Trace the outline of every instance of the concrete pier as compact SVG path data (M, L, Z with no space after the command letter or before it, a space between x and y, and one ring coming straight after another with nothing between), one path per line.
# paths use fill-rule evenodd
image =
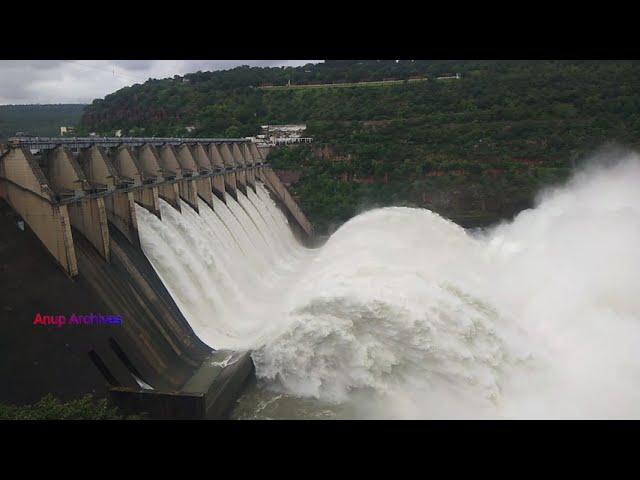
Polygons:
M105 260L109 261L109 239L106 212L104 205L104 200L100 197L85 195L92 192L99 186L90 184L74 155L67 149L62 146L50 151L42 160L41 167L45 170L52 189L55 193L57 198L70 201L67 205L71 226L81 232L94 246ZM99 168L91 166L99 163L89 154L87 170L94 175ZM106 190L107 186L103 185L102 189Z
M55 197L55 192L50 188L49 183L34 157L26 148L19 147L7 150L0 158L0 192L2 196L8 203L20 216L33 231L57 262L69 276L75 276L78 272L77 262L72 237L70 220L66 204L60 204Z
M111 158L111 161L118 174L118 187L141 186L146 180L143 169L137 158L129 147L118 147L115 151L107 151L104 153Z
M250 149L248 145L244 144L240 145L241 154L245 160L246 170L246 174L247 184L252 187L255 192L255 182L256 178L255 174L256 168L256 162Z
M224 202L226 200L225 196L226 192L225 188L226 178L224 161L219 150L215 144L210 144L203 148L211 165L214 174L211 178L212 182L213 193Z
M219 145L215 145L213 150L214 158L220 158L223 164L225 172L224 176L225 186L225 191L233 197L237 199L236 191L238 187L238 183L236 163L227 144L223 143Z
M270 190L275 193L278 198L283 202L288 211L303 230L307 236L313 236L313 227L304 214L291 195L282 183L270 166L266 165L259 168L259 176L261 180L263 180Z
M134 192L128 192L116 191L120 186L141 185L140 175L129 153L125 151L114 157L100 147L94 145L78 154L79 162L92 189L98 192L105 192L110 194L103 197L107 220L124 235L131 242L135 245L139 244L138 228L134 205ZM121 165L128 175L121 175L115 165Z
M226 196L225 183L225 179L224 174L220 174L212 177L212 181L213 193L220 198L223 202L226 201L225 194Z
M235 400L240 394L244 386L254 373L254 367L249 352L236 352L220 350L213 353L178 391L144 390L127 387L112 387L109 392L110 398L124 413L133 414L143 411L152 419L178 419L189 420L210 419L214 420L226 418L232 407Z
M197 192L197 185L193 179L199 175L197 166L186 145L179 147L180 153L171 145L165 145L160 150L161 163L164 168L174 172L178 190L179 197L191 206L194 210L198 211Z
M117 192L112 195L105 198L105 206L109 222L116 228L134 245L139 246L139 239L137 219L135 209L135 201L134 192ZM159 217L159 205L157 205L157 190L155 190L156 194L156 208L157 214Z
M194 181L196 185L197 195L208 205L213 209L213 186L212 182L213 168L204 148L201 144L196 144L192 146L182 145L178 151L179 159L184 157L186 161L192 160L195 170L200 178L196 178Z
M146 189L136 190L134 193L134 197L135 201L155 215L161 219L161 216L159 202L160 195L159 194L159 187L155 186Z
M208 152L208 156L210 160L211 164L215 171L224 171L227 167L222 156L220 151L217 145L213 143L209 145Z
M245 163L244 157L242 153L236 144L231 144L230 151L232 159L237 169L236 179L237 183L237 186L246 196L247 192L247 166Z
M179 201L180 196L179 189L177 182L166 182L158 187L158 191L159 197L166 201L174 208L179 211L181 211L181 207Z
M109 242L109 235L107 223L107 214L102 197L84 199L77 203L72 203L68 205L70 221L73 227L78 229L92 244L98 251L105 260L109 261L110 257Z
M161 167L160 159L155 146L151 144L145 144L139 148L135 154L138 160L138 164L145 179L145 183L151 180L158 182L162 182L164 179L171 180L175 178L176 173L170 169L165 169Z

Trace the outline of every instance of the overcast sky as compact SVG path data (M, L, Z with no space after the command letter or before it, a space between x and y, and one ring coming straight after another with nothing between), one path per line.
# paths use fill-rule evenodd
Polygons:
M261 66L296 66L319 61L315 60L111 60L42 60L14 61L0 60L0 104L90 103L94 98L101 98L125 86L143 82L150 78L165 78L192 72L227 69L242 65Z

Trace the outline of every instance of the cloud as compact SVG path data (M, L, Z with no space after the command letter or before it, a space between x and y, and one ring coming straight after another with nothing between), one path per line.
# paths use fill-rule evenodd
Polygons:
M232 68L243 65L267 67L276 66L295 66L320 62L316 60L71 60L9 60L1 60L0 65L0 104L90 103L94 98L101 98L125 86L143 82L150 78L166 78L191 72L220 70Z

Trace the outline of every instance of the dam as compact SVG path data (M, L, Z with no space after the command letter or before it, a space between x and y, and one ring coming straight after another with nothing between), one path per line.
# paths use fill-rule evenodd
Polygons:
M259 296L276 295L288 276L282 258L302 259L313 240L313 228L254 143L243 139L169 138L87 138L13 138L0 158L2 287L4 355L2 378L10 384L4 401L25 402L50 392L62 397L90 393L107 396L126 413L145 412L153 418L224 418L254 370L248 346L256 334L246 316L262 315ZM122 325L34 325L34 318L65 318L119 316ZM169 251L171 258L159 256Z
M124 146L107 139L72 139L60 145L39 138L11 144L0 159L0 316L0 393L6 403L30 403L49 392L65 400L88 392L109 397L126 412L148 412L152 418L316 419L515 418L638 418L640 333L638 283L640 227L640 159L636 153L611 158L575 175L568 183L543 193L535 207L485 231L470 231L425 208L389 207L368 210L348 220L319 248L314 248L313 230L260 151L246 141L229 139L124 139ZM122 324L70 325L71 316L121 316ZM37 325L33 320L42 317L67 320L64 325Z

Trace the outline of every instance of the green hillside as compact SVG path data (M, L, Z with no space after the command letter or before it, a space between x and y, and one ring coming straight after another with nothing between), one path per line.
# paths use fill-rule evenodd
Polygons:
M74 126L78 124L82 115L85 105L79 104L54 104L52 105L0 105L0 141L4 141L18 132L25 132L37 136L59 136L59 126Z
M640 61L460 61L339 61L294 68L239 68L222 72L203 72L127 87L87 106L81 128L107 134L122 128L129 134L184 136L187 124L196 126L195 136L246 136L258 133L260 125L270 123L308 123L307 135L315 137L313 147L279 149L270 156L275 167L301 173L291 188L320 231L335 226L365 208L377 205L401 204L426 206L467 225L480 224L510 215L530 205L536 192L543 186L565 179L573 167L595 149L612 142L632 147L637 146L640 132ZM356 85L339 88L256 88L271 85L308 85L380 81L393 79L406 81L362 88ZM463 78L442 80L436 77L460 73ZM424 81L408 81L413 78L428 78Z

